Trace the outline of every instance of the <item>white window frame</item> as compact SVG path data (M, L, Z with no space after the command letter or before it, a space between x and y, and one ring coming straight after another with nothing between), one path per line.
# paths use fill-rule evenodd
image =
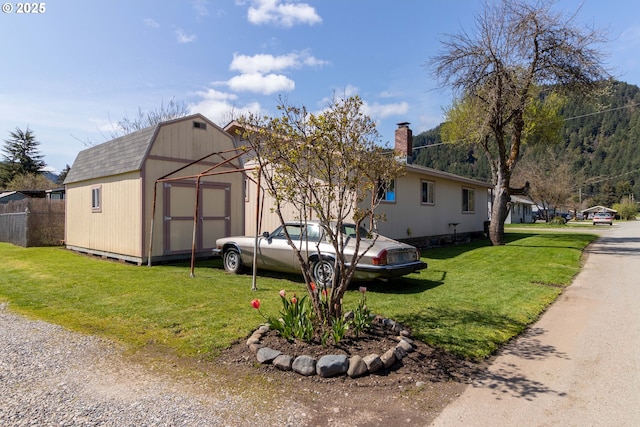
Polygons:
M420 195L420 201L422 205L435 205L435 182L428 180L421 180ZM428 199L426 201L424 197L425 195L424 188L425 184L427 186L427 190L426 194Z
M98 213L102 211L102 185L91 186L91 208L93 213Z

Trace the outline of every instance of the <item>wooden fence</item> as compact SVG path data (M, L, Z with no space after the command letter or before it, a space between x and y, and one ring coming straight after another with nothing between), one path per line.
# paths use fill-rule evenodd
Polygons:
M6 242L25 247L46 246L54 246L61 245L64 239L64 214L65 200L35 199L31 198L18 201L12 201L5 204L0 204L0 241Z

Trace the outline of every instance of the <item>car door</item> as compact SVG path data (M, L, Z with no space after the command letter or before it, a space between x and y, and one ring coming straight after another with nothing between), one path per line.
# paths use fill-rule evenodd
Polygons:
M286 239L285 228L294 243L299 247L303 232L303 227L299 224L288 224L278 228L267 237L259 238L258 267L269 270L287 272L299 272L298 264L295 260L295 255L293 250Z

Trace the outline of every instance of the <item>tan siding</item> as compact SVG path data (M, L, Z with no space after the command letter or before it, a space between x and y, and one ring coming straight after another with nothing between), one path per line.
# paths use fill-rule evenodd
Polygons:
M141 206L139 202L141 195L141 187L139 175L136 171L128 174L115 176L77 183L67 186L66 227L66 244L72 246L139 257L141 253ZM100 185L101 197L101 210L97 212L92 212L92 188Z
M409 173L396 181L396 203L382 203L377 212L386 215L386 221L379 222L377 227L381 234L398 239L449 234L453 232L453 227L449 223L460 223L456 227L457 233L482 231L484 222L487 218L487 188L437 177L433 177L414 173ZM435 203L431 205L421 204L421 180L428 180L435 183ZM462 187L474 189L475 201L475 213L462 213Z
M144 237L144 257L148 255L155 180L172 172L194 160L201 158L208 154L233 149L234 145L232 137L209 122L206 129L194 128L192 119L161 127L149 154L151 158L147 160L145 167L145 208L147 220L145 224ZM231 235L244 234L244 219L243 174L238 172L214 176L204 177L201 182L224 183L230 184L230 219ZM163 183L158 183L157 188L156 211L154 226L153 257L164 255L163 219L164 200L163 195ZM198 174L224 160L219 156L211 156L202 163L190 166L170 176L174 178L184 177ZM223 237L224 231L218 225L205 228L203 237L205 246L219 237ZM240 160L236 160L230 164L216 168L212 172L230 171L241 168ZM211 206L220 200L210 200L211 196L203 201L205 210L212 211ZM192 196L184 208L193 216L194 206ZM182 234L188 232L190 246L192 224L183 226ZM226 153L224 158L231 158L235 153ZM195 192L195 179L188 180L192 184Z

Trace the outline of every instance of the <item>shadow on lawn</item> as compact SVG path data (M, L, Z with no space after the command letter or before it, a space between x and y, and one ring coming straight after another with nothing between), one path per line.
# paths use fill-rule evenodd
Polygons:
M415 337L434 346L440 347L457 354L474 359L482 359L491 355L503 345L511 339L524 331L527 325L510 317L498 313L466 309L439 307L427 307L419 312L407 313L395 319L404 324L410 325L415 333Z
M487 237L483 239L475 240L468 243L450 245L425 249L421 251L422 256L428 258L442 260L454 258L464 253L478 249L492 246L490 241ZM510 244L519 240L525 239L537 235L534 233L505 233L505 243Z

